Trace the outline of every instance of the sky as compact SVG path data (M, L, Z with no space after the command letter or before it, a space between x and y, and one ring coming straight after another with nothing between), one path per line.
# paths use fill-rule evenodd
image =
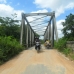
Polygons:
M21 20L21 15L22 11L24 13L40 13L51 12L55 11L56 21L57 29L58 33L58 37L61 38L63 35L61 29L62 31L63 27L61 23L65 21L66 15L67 17L70 13L74 14L74 0L0 0L0 16L5 17L13 17L10 15L16 13L17 14L17 18L15 19ZM43 18L34 22L31 23L31 26L33 26L40 23L47 22L48 21L50 17L45 17L47 18ZM45 23L41 26L39 26L40 28L36 30L40 30L41 31L37 33L42 34L44 33L43 30L44 29L46 29L45 25L46 26L47 23ZM43 16L39 16L35 17L29 17L27 18L29 22L35 19L36 18L40 18ZM34 29L38 28L38 26L36 27L31 27ZM44 27L42 27L43 25Z

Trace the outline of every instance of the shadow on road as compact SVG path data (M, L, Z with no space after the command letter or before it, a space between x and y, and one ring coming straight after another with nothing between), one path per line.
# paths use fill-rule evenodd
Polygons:
M37 53L42 53L46 51L41 50Z

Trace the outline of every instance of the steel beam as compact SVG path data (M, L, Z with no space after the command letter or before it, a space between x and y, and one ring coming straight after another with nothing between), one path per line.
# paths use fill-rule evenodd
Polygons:
M36 18L35 20L28 22L31 23L35 21L43 18L47 16L42 16L44 17Z
M30 30L30 48L31 46L31 28Z
M52 19L52 47L54 47L54 19Z
M33 27L44 24L47 22L43 22L43 23L32 26L30 27ZM48 22L49 22L49 21L48 20Z
M40 31L36 30L37 31L33 30L36 32L46 32L41 30Z
M49 37L49 24L48 27L48 40L50 40Z
M32 29L31 32L31 47L32 45L32 36L33 38L32 33Z
M43 15L52 16L53 14L53 12L50 12L46 13L29 13L25 14L26 17L31 16L36 16Z
M28 24L27 26L27 36L26 34L27 38L26 36L27 40L26 38L27 49L28 47Z
M51 40L51 22L49 25L49 40Z
M24 14L21 14L22 18L21 25L21 30L20 39L20 43L22 46L23 40L23 26L25 23L24 18Z
M40 30L42 28L48 27L46 26L42 27L35 29L32 30Z
M31 30L34 32L29 23L25 15L24 14L24 18L29 26L30 26Z
M48 25L44 34L45 34L47 30L50 23L51 23L52 17L51 15L50 21L49 19Z
M44 36L44 43L45 41L45 34Z
M55 32L56 40L58 43L58 35L56 23L55 14L53 17L54 24L54 28Z
M34 35L32 31L32 47L33 45Z

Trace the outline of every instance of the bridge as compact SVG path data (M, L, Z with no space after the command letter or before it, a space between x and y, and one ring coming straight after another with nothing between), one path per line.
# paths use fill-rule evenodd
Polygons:
M23 44L27 46L28 47L32 46L34 44L34 40L37 33L39 35L40 32L40 36L44 36L44 40L48 39L49 41L50 39L52 47L54 47L54 35L55 33L55 37L58 42L58 35L56 23L55 12L53 11L54 12L42 13L28 13L26 14L22 13L21 27L21 29L20 42L21 46ZM39 23L36 22L36 21L41 19L46 17L47 17L48 17L48 18L47 22ZM30 21L29 22L27 18L30 16L30 17L34 16L38 16L41 18L32 17L35 18L34 20ZM47 25L43 26L43 24L44 24L47 23ZM33 27L31 24L34 22ZM47 27L46 28L46 29L43 28ZM42 28L44 29L41 29Z

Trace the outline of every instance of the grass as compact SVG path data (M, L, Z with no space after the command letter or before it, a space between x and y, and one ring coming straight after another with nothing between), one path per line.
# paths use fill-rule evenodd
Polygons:
M68 56L70 60L74 61L74 53L70 53Z

